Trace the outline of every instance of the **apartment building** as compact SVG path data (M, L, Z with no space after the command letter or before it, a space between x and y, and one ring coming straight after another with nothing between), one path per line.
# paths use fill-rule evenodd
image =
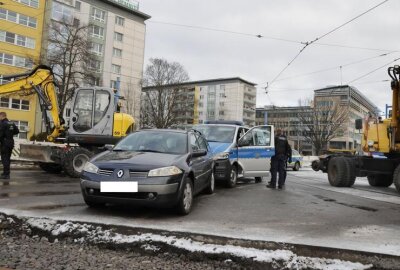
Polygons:
M347 119L343 125L343 128L339 131L339 135L329 143L328 148L341 149L358 149L361 143L361 135L355 128L355 119L362 119L370 113L373 115L378 115L379 111L376 105L361 93L359 90L352 86L346 85L340 86L333 86L315 90L314 93L314 106L323 107L329 104L331 108L339 105L341 110L347 111Z
M276 128L281 128L287 136L292 146L302 154L305 155L312 155L312 147L309 141L303 136L304 128L298 116L300 114L311 112L312 108L309 106L294 106L288 107L268 106L264 106L266 107L256 109L256 125L266 125L264 124L272 125Z
M92 45L91 52L96 58L89 64L91 69L95 75L93 81L89 83L91 85L115 88L126 100L122 105L123 111L131 114L138 122L140 111L141 82L143 73L144 57L144 52L146 28L145 21L151 17L139 11L139 5L137 1L97 0L87 0L83 1L73 0L53 0L47 2L47 9L50 11L47 16L48 25L53 21L59 21L67 18L75 24L85 25L89 25L88 37ZM68 108L65 116L68 116Z
M180 93L178 98L179 102L174 110L177 110L178 115L179 125L189 125L203 123L208 120L230 120L243 121L247 126L255 126L256 89L255 84L238 77L231 78L226 78L195 81L163 87L178 89ZM142 106L145 113L149 105L146 95L142 96ZM154 91L155 87L144 87L142 91Z
M42 36L45 13L45 0L2 0L0 7L0 84L7 83L1 77L5 75L24 73L32 69L34 65L39 63L42 44ZM34 134L40 132L42 126L35 123L41 123L41 114L36 95L26 96L15 94L13 95L0 97L0 111L5 111L9 119L17 124L20 131L19 138L29 138Z

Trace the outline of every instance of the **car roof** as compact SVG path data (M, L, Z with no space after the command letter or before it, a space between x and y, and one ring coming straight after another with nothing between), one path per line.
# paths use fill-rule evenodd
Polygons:
M197 124L192 126L222 126L235 127L239 128L240 127L246 128L245 126L241 126L232 124Z

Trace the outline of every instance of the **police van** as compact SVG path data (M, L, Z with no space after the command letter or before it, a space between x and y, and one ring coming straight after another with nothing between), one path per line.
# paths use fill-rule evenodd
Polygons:
M224 181L228 187L236 187L237 179L243 177L254 177L256 182L261 182L263 177L269 175L270 167L270 160L275 151L274 146L274 127L270 125L257 126L252 128L245 127L241 122L233 121L210 121L203 124L195 125L192 128L201 132L208 142L213 152L215 163L214 176L216 181Z

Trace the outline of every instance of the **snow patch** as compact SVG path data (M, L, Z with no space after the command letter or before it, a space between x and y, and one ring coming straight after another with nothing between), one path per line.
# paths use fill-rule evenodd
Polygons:
M227 254L238 257L252 259L255 261L275 264L279 267L294 269L347 270L362 270L371 268L373 265L366 265L359 263L334 259L319 258L299 256L289 250L280 249L276 250L259 249L229 245L224 245L210 244L185 238L179 238L175 236L169 236L147 233L136 235L125 235L114 232L110 230L104 230L100 227L95 227L91 225L68 222L61 224L48 219L39 218L31 218L26 221L30 226L50 232L55 236L67 233L72 234L78 234L82 237L75 239L75 242L82 243L86 241L94 243L107 243L124 244L143 243L140 247L146 250L157 251L161 249L151 243L162 243L191 252L203 252L207 254Z

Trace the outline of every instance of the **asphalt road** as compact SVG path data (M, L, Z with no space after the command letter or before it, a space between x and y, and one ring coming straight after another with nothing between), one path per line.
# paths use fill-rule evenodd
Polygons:
M60 175L49 174L38 170L21 170L12 172L12 178L9 183L0 183L0 212L22 216L47 217L62 220L73 220L87 222L94 222L165 230L191 232L240 238L313 245L358 250L389 254L400 255L400 197L393 187L387 188L371 188L365 179L358 179L353 188L335 188L330 186L325 174L314 172L307 167L297 172L289 171L285 190L270 190L265 187L266 181L270 179L266 177L262 183L256 184L251 179L245 180L233 189L218 187L214 195L200 195L196 197L194 206L190 215L184 217L176 216L173 211L130 207L111 206L99 210L86 207L80 193L79 180Z

